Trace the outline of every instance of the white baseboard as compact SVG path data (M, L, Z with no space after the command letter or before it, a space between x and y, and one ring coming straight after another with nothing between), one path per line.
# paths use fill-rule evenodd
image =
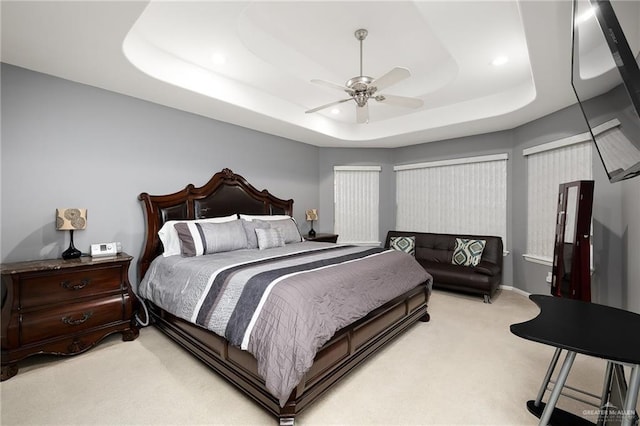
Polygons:
M512 287L514 286L500 285L499 288L503 290L513 291L527 297L531 294L527 292L518 288Z

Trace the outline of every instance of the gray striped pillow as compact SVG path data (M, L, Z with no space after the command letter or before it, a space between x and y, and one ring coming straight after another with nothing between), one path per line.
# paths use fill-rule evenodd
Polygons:
M258 244L258 248L261 250L272 248L285 246L285 240L281 230L278 228L269 228L265 229L261 228L255 228Z
M250 221L242 219L243 227L244 227L247 239L247 249L254 249L258 248L258 243L256 234L255 230L258 228L266 229L271 227L268 222L256 220Z
M200 256L201 255L243 249L247 247L247 238L241 219L223 223L208 223L190 222L176 223L174 226L178 234L181 250L181 254L186 257Z
M286 218L288 219L270 220L266 221L255 219L254 218L253 222L257 222L263 224L268 224L272 228L278 228L281 230L285 240L285 244L302 241L302 237L295 221L293 218Z

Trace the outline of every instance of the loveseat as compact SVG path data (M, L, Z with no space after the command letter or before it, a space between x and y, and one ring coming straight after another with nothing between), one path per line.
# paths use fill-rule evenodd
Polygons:
M389 231L386 238L385 247L399 249L410 252L412 248L417 261L433 276L433 287L483 295L485 302L490 303L491 298L502 281L503 249L502 239L496 236L464 235L394 231ZM480 256L476 266L465 266L453 263L454 251L456 247L456 239L461 239L479 241L486 241L480 255L478 249L476 254ZM459 263L469 263L467 258L468 254L458 250L455 257Z

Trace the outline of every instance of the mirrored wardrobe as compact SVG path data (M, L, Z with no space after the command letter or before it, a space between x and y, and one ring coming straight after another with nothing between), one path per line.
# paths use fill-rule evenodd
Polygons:
M594 181L590 180L582 180L560 184L559 188L552 274L551 294L555 296L591 301L591 227Z

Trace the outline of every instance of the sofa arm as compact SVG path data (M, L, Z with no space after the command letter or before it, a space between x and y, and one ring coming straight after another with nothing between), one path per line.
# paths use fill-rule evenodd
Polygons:
M474 267L474 271L482 274L490 276L494 276L500 274L500 267L493 263L486 261L481 261Z

